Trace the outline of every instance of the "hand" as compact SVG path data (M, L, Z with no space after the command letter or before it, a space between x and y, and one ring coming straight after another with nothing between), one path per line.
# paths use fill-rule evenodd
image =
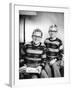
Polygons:
M36 67L41 70L43 68L40 66Z
M50 65L54 64L55 63L57 59L54 59L50 61Z
M42 67L40 66L38 66L37 69L40 74L41 72Z
M42 62L41 66L45 66L44 62L43 64Z

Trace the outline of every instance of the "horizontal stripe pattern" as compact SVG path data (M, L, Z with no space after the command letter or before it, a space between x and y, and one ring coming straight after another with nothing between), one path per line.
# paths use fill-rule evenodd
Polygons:
M58 56L59 54L59 52L55 52L47 51L47 55L50 56Z
M41 58L41 55L40 54L36 54L32 53L33 54L29 53L27 53L26 52L25 57L36 58Z
M41 58L35 58L25 57L25 59L33 61L41 61Z
M39 64L41 63L27 63L27 65L26 63L27 67L35 67L35 68L41 65Z
M42 60L46 59L45 55L44 57L45 51L45 47L40 44L39 46L35 46L32 42L30 44L26 44L23 49L25 53L24 58L25 62L28 64L34 64L32 65L38 64L42 62Z
M27 53L34 54L42 54L44 52L41 50L35 50L37 49L33 50L35 49L29 49L29 47L26 51Z
M44 42L48 43L52 44L50 43L58 45L61 43L57 41L55 41L53 42L48 39Z
M47 49L51 52L59 52L59 49L48 48L50 49Z
M50 58L51 56L51 58L55 57L53 58L57 57L56 58L60 56L61 52L60 53L60 48L62 45L62 41L60 39L56 38L55 40L51 40L50 38L47 38L44 43L46 45L47 51L47 57ZM62 49L62 48L61 47L61 49Z
M49 48L58 49L59 47L60 46L55 44L49 43L47 43L45 42L46 47Z

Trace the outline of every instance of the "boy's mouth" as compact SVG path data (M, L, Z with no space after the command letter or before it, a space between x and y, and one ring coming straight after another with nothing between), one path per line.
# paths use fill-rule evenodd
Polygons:
M39 45L41 43L38 41L34 41L35 46L36 45Z

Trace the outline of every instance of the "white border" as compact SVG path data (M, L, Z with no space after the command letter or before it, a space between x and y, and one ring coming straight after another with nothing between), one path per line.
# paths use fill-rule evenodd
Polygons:
M38 85L37 86L40 84L41 85L56 84L63 83L61 84L65 83L69 83L70 81L69 62L69 45L68 41L69 43L69 38L67 36L69 32L68 25L69 9L66 7L62 8L64 7L57 7L59 8L55 7L39 6L33 6L29 5L28 7L28 5L16 4L12 4L10 5L11 7L12 14L11 19L12 17L11 24L12 24L11 31L12 35L11 36L12 45L11 48L12 46L11 54L12 56L10 64L10 70L11 68L10 77L10 85L13 86L34 86ZM19 80L19 10L37 11L50 12L63 12L64 14L64 40L65 50L64 50L65 52L64 59L65 57L64 61L65 59L64 65L65 63L65 77L63 78L55 78L41 79L37 79L23 80Z

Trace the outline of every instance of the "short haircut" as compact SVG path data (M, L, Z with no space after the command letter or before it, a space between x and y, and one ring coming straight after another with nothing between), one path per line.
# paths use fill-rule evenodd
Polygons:
M58 27L56 24L51 25L49 28L49 32L52 28L56 28L56 32Z
M54 24L49 27L53 28L57 28L57 26L58 25Z
M32 36L33 36L35 32L40 32L41 34L41 38L43 35L43 34L41 30L39 29L35 29L32 34Z

